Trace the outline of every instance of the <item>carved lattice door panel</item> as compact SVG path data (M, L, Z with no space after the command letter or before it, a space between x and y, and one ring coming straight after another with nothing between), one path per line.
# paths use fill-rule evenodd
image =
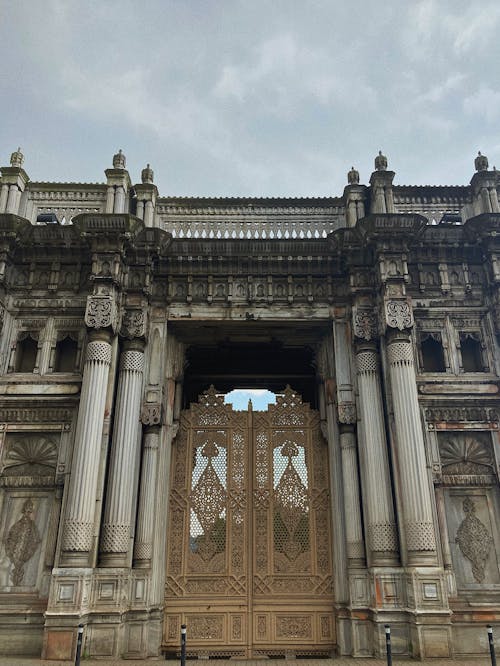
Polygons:
M171 650L178 648L181 623L188 625L188 651L200 655L235 655L328 653L335 644L327 451L319 430L319 416L288 387L265 412L235 412L212 387L181 416L181 427L174 445L169 520L164 646Z

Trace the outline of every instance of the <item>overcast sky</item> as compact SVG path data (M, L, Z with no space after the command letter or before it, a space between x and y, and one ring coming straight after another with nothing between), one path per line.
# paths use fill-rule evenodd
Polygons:
M337 0L46 0L0 0L0 65L1 71L0 164L8 164L10 153L20 145L25 155L25 167L32 180L102 182L114 152L122 147L133 182L139 182L141 169L150 161L161 195L237 196L324 196L341 195L350 166L358 167L362 182L368 182L376 152L383 150L399 184L468 184L478 149L500 168L500 2L496 0L398 0L341 2Z

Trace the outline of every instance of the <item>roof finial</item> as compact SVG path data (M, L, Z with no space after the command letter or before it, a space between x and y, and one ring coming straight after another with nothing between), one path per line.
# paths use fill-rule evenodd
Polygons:
M17 150L11 154L10 161L11 166L14 167L21 168L24 161L24 157L22 153L21 154L21 149L19 146Z
M383 152L379 150L378 156L375 159L375 169L378 171L387 170L388 163L387 159L388 158L381 153Z
M141 179L143 184L152 184L154 181L154 173L152 169L150 168L150 164L148 163L146 167L142 170L141 175Z
M118 169L125 169L126 167L126 158L121 149L120 149L118 153L113 156L113 168Z
M360 176L359 177L359 172L352 166L350 171L347 173L348 184L359 184Z
M489 166L488 159L484 154L483 156L479 150L478 154L474 161L476 171L487 171Z

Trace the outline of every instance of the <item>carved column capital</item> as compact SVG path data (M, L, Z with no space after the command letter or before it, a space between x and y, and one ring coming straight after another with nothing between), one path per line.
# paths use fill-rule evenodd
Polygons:
M378 326L378 317L372 308L364 307L355 307L353 310L353 328L354 336L359 339L363 339L367 341L373 340L377 338L379 333Z
M356 406L354 402L347 401L343 401L338 403L338 416L340 424L355 424L357 419Z
M160 403L144 403L141 412L141 422L146 426L156 426L161 424L162 420L162 411Z
M135 309L127 309L123 315L120 333L122 337L130 339L135 338L147 338L147 326L148 322L147 313L143 308L137 308Z
M410 303L406 300L387 300L384 307L385 321L386 325L390 328L397 329L401 331L405 329L411 328L414 324L413 312Z
M85 322L86 326L92 329L109 328L115 333L118 328L119 312L115 299L109 295L88 295L85 316Z

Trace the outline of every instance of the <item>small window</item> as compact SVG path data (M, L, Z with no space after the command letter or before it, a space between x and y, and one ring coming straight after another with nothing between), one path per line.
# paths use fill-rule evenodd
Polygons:
M422 333L420 340L422 367L423 372L445 372L446 370L444 359L444 353L440 333Z
M462 332L460 335L460 345L462 360L462 366L463 372L482 372L488 369L484 367L483 357L479 333L469 332Z
M57 341L55 351L54 372L67 373L73 373L76 369L76 365L78 349L78 343L69 334Z
M16 348L15 365L15 372L30 373L34 371L36 365L38 349L38 343L31 333L22 333L18 339Z

